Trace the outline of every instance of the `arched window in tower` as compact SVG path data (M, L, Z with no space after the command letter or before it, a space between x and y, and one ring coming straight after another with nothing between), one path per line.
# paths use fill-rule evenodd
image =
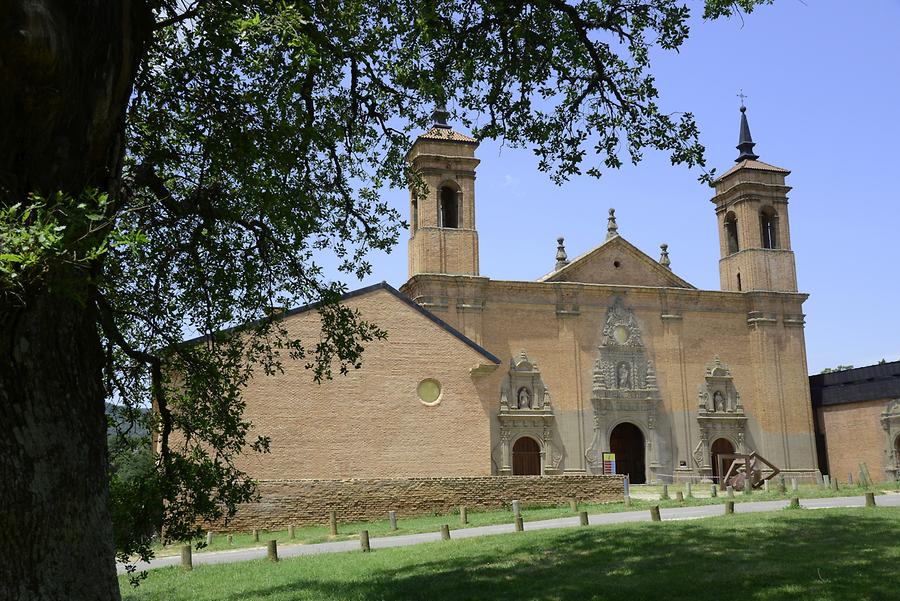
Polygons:
M770 207L764 207L760 213L761 236L763 248L770 249L778 248L777 239L777 213Z
M459 211L457 195L456 191L447 185L440 188L440 226L446 228L459 228Z
M411 225L411 232L414 233L418 230L418 203L415 194L413 194L411 201L410 217Z
M729 212L725 218L725 231L727 243L728 254L732 254L737 252L740 250L738 238L737 219L733 212Z

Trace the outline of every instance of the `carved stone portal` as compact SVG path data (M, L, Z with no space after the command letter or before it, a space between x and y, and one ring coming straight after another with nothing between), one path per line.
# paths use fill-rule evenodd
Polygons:
M587 464L591 473L603 473L602 453L610 450L609 440L612 429L620 423L631 422L643 432L646 447L644 460L646 481L655 481L661 472L659 436L657 426L657 416L661 399L652 362L648 360L639 325L631 309L626 308L621 298L616 298L607 312L597 359L594 365L591 398L594 415L593 439L591 445L585 452Z
M532 438L541 445L541 474L557 473L562 457L552 442L554 416L549 390L542 380L537 363L530 360L523 349L518 356L511 359L509 371L501 386L499 419L500 425L500 442L495 451L499 451L499 474L504 475L513 474L511 448L517 439L525 435Z
M885 410L881 416L881 421L885 432L884 447L884 469L887 477L896 480L900 480L900 445L900 399L893 399L887 403Z
M727 365L722 362L717 355L711 363L707 365L704 381L699 387L698 397L699 403L697 419L700 433L700 441L693 454L694 463L702 478L711 479L713 475L711 452L711 445L717 438L726 438L734 445L738 454L748 453L745 442L747 418L742 405L740 396L733 383L733 377Z

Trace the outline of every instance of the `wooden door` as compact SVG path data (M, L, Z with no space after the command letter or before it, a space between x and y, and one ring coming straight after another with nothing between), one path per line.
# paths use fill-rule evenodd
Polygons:
M529 437L521 437L515 443L512 450L513 466L513 475L541 475L541 468L540 445L533 439Z

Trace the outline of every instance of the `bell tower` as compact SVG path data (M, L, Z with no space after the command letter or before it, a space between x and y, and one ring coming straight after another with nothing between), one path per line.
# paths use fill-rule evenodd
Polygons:
M766 291L797 292L795 259L791 249L787 194L791 188L785 184L785 178L791 171L759 161L753 150L755 144L752 140L746 115L746 107L742 105L737 164L713 182L716 195L710 200L715 204L720 240L720 273L721 289L725 291Z
M408 245L408 276L427 273L479 275L478 237L475 227L475 170L480 161L474 156L478 143L475 139L455 131L447 123L448 112L439 106L433 113L434 124L430 130L417 138L406 158L412 169L420 174L428 189L420 196L411 187L410 204L410 237Z

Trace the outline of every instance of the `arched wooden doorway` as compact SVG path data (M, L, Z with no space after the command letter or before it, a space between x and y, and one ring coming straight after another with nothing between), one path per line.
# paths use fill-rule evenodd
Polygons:
M734 447L730 441L724 438L719 438L713 442L711 449L711 455L713 478L716 483L719 483L720 476L724 476L724 474L719 474L719 455L728 454L732 454L735 452ZM726 471L730 465L730 463L724 467Z
M514 443L512 451L513 475L541 475L541 469L540 445L532 438L526 436L520 438Z
M610 451L615 454L616 464L616 472L620 474L628 474L630 484L642 484L646 482L645 469L645 450L644 437L640 429L632 423L625 422L615 426L610 435Z

